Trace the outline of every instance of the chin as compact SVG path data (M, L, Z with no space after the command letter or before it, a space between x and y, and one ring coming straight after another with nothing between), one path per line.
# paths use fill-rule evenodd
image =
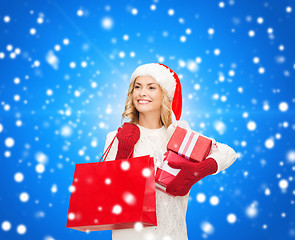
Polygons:
M145 108L140 106L135 108L139 111L137 112L149 112L153 110L149 108Z
M138 106L140 107L136 107L137 111L140 113L153 113L157 111L158 109L153 108L149 108ZM160 109L159 110L160 112Z

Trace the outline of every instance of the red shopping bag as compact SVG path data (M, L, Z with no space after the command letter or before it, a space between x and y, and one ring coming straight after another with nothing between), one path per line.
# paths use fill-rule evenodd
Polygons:
M73 182L72 186L74 190L71 193L66 227L82 231L94 231L133 228L136 223L140 223L143 227L152 226L157 226L155 188L154 165L153 157L148 155L134 158L129 158L131 153L127 159L103 162L76 164ZM115 137L100 160L108 154Z

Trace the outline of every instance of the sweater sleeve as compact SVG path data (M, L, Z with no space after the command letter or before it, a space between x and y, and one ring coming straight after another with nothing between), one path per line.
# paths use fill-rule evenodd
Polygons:
M218 167L217 172L211 175L215 175L221 171L226 169L234 163L238 156L237 154L232 148L225 144L217 142L214 139L210 138L208 138L212 140L212 144L211 149L208 156L205 159L212 158L217 162Z
M107 156L105 161L110 161L115 160L116 154L117 154L118 144L118 140L116 137ZM114 138L117 132L117 130L116 130L114 131L113 131L107 134L107 135L104 148L104 153Z

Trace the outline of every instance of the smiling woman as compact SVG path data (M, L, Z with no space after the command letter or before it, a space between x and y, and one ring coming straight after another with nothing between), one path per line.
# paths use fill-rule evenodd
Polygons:
M154 158L155 163L159 160L159 156L165 154L169 136L168 130L173 131L172 122L172 112L178 121L181 114L182 100L180 83L177 74L167 66L157 63L152 63L139 66L134 72L131 77L124 111L121 117L131 119L128 123L125 122L122 129L110 132L107 136L104 152L114 138L113 144L105 161L117 159L123 159L127 158L130 152L134 151L133 157L148 155ZM171 196L155 188L156 196L156 203L157 227L144 227L139 230L136 226L132 229L123 229L113 230L112 234L113 240L131 240L146 239L161 240L165 239L176 240L187 240L186 218L185 218L188 200L188 194L182 197L176 196ZM113 137L117 134L117 138Z
M105 152L112 141L113 142L105 161L125 159L132 153L134 158L147 155L153 158L155 170L167 152L167 145L177 126L188 125L186 121L179 121L172 124L172 113L174 113L176 120L180 120L182 105L182 100L181 87L179 79L175 72L165 65L158 63L150 63L139 66L131 76L124 112L122 118L129 118L130 122L125 122L123 126L114 131L110 132L107 136L104 151ZM208 175L216 173L231 165L236 158L233 150L225 147L222 154L216 154L205 160L200 164L191 162L186 160L182 166L173 167L181 171L167 187L166 193L155 188L157 226L145 227L138 229L135 224L134 229L119 229L113 230L112 234L113 240L131 240L146 239L161 240L165 239L174 240L187 240L186 214L189 192L191 186L198 181ZM168 165L173 168L172 164L176 164L170 158Z

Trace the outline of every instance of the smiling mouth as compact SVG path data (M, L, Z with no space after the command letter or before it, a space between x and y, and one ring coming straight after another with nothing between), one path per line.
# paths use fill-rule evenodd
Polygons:
M147 104L151 102L152 101L148 101L138 100L138 103L141 104Z

